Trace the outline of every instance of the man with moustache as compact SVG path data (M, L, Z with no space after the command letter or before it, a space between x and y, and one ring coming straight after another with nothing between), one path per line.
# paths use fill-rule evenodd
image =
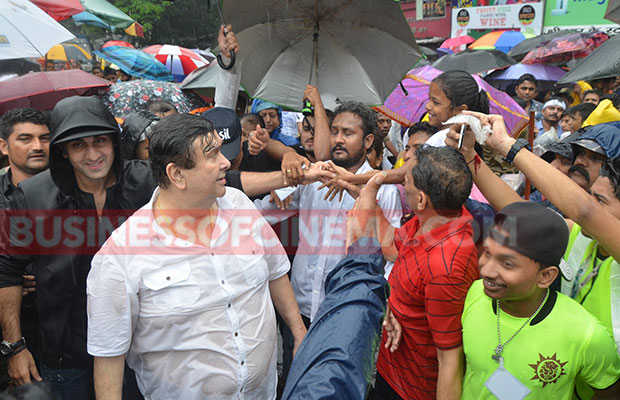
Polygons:
M326 200L327 187L319 191L320 181L306 185L300 185L295 188L289 208L277 213L269 212L266 218L271 223L280 222L294 215L299 215L300 222L299 229L300 242L292 266L291 282L304 323L309 326L325 295L324 284L327 276L336 265L346 254L345 242L347 213L353 207L355 199L346 192L342 199ZM375 112L358 102L344 102L336 109L334 119L331 126L330 143L332 162L354 174L362 174L372 170L364 156L374 140L373 132L377 129ZM383 185L378 192L377 203L392 226L399 227L402 211L399 193L394 185ZM274 210L277 206L269 201L269 196L255 202L257 208L265 210ZM285 360L291 356L292 350L290 345L285 347Z
M558 138L562 133L561 129L558 124L563 112L566 108L565 102L558 98L552 98L544 104L542 110L542 119L535 124L539 132L539 136L551 130L554 130Z

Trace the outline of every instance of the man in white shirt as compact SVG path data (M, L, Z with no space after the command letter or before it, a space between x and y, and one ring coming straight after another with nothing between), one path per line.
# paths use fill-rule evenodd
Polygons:
M149 203L129 218L109 239L94 258L87 283L88 305L88 352L95 357L94 372L97 399L121 399L124 360L135 371L139 387L146 399L274 399L276 395L276 329L274 305L293 333L296 349L306 332L287 275L290 265L285 253L274 232L246 196L238 190L225 187L225 172L231 164L220 152L221 141L210 122L199 116L176 115L165 118L153 131L149 146L152 172L158 185Z

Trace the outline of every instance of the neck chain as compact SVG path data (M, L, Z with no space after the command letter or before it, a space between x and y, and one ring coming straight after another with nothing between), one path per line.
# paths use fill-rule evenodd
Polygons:
M538 314L547 300L549 295L549 288L547 288L545 296L538 307L534 312L521 326L507 341L502 344L501 340L500 323L500 317L501 309L499 299L496 299L497 317L497 322L498 344L495 349L495 354L491 356L497 363L502 363L503 359L502 354L504 349L506 345L514 339L521 331L525 326L529 324L534 317Z

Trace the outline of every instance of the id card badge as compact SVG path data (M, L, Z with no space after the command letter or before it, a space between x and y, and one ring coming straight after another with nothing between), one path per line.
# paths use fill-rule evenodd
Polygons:
M503 358L500 357L500 365L491 376L483 385L499 400L522 400L530 393L530 389L528 388L508 371L504 367Z

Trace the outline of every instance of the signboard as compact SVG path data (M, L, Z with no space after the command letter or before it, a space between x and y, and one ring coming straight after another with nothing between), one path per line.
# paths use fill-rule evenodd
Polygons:
M419 12L416 12L416 16L417 20L420 20L430 18L442 18L446 16L446 0L416 0L416 8Z
M401 2L401 7L409 25L416 39L441 38L446 38L450 36L451 7L444 8L444 12L445 16L437 18L428 18L418 19L419 14L416 12L417 8L417 1L412 1L410 2ZM446 0L442 0L441 3L446 4Z
M459 36L466 34L468 29L490 29L494 30L507 29L519 29L523 32L527 32L536 35L540 34L542 30L543 20L543 3L527 3L523 4L500 5L484 7L476 7L456 8L452 10L452 37Z
M451 0L452 8L477 7L487 6L504 5L519 4L523 3L540 2L540 0Z
M620 26L608 20L604 19L605 12L607 8L609 0L582 0L578 1L572 0L547 0L545 8L544 30L545 32L563 29L590 30L598 29L611 34L616 34L620 33Z

